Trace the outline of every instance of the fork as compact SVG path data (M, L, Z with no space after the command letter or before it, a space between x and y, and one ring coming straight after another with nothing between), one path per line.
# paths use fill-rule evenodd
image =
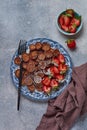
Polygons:
M23 67L22 69L23 61L21 59L20 68L20 74L19 81L18 94L17 105L17 109L19 112L20 102L20 97L21 93L22 79L22 73ZM26 41L24 40L20 40L18 50L18 55L21 55L22 53L26 52Z

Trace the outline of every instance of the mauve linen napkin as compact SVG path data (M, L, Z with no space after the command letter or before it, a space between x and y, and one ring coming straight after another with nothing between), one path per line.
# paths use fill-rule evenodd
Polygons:
M43 115L39 125L36 129L37 130L70 130L70 129L74 123L76 119L82 115L87 112L87 63L83 64L83 65L73 68L72 77L71 81L65 90L56 98L49 101L48 104L47 110L45 114Z

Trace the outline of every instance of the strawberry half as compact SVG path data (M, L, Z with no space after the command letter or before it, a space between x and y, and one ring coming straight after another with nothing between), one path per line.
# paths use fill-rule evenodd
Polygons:
M58 58L54 58L53 57L52 62L55 66L58 66L59 65L59 61Z
M59 83L63 81L64 80L64 76L60 74L58 74L56 75L56 79L57 79Z
M64 23L64 16L65 15L61 14L58 20L59 24L62 26Z
M69 27L65 25L62 25L61 27L65 32L69 32Z
M47 76L46 75L42 81L42 84L46 86L49 86L50 84L50 78Z
M64 16L64 25L68 26L69 25L71 20L69 16L65 15Z
M79 25L80 27L81 20L81 16L77 16L79 17L73 17L71 21L71 24L75 24L77 28Z
M63 54L59 54L58 58L60 63L64 64L65 62L65 58Z
M69 29L70 34L71 33L75 33L77 28L76 24L70 24Z
M50 85L52 88L53 89L57 89L59 85L59 84L55 79L51 79Z
M54 66L53 69L55 74L58 74L59 72L59 71L58 67Z
M59 67L60 74L65 74L68 68L68 66L64 64L60 64Z
M49 86L43 86L42 90L43 88L43 90L46 94L50 94L51 90L51 87Z
M54 70L54 66L51 66L50 68L50 72L51 76L54 76L55 75Z
M69 39L66 41L68 48L73 49L77 48L76 47L76 43L74 39Z
M56 76L54 75L59 73L59 71L58 67L54 66L53 66L51 67L50 68L50 75L51 77L55 77Z

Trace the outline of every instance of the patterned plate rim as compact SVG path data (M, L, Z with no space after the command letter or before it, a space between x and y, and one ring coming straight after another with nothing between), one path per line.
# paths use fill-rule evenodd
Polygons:
M60 49L59 50L64 56L66 60L67 65L68 63L69 68L64 82L58 91L54 92L53 91L50 95L46 95L42 92L34 91L36 92L30 93L30 92L27 88L26 86L22 87L21 92L22 95L31 100L38 101L42 101L40 102L47 101L50 99L52 99L60 95L68 85L71 79L72 71L72 62L71 58L68 53L63 46L59 43L50 39L46 38L37 38L35 39L29 40L26 44L27 48L30 44L37 42L43 42L41 43L46 42L47 42L52 46L50 47L56 48ZM15 85L16 89L18 89L18 82L19 82L17 78L16 79L14 71L18 68L18 66L14 64L14 58L18 55L17 50L16 51L13 56L11 61L10 70L12 80L14 85Z

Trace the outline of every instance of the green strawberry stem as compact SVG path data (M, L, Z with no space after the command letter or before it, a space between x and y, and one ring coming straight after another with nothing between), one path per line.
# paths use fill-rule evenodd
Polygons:
M71 17L72 17L72 15L67 13L66 12L66 16Z
M70 44L72 40L73 41L75 39L69 39L65 41L65 43Z

